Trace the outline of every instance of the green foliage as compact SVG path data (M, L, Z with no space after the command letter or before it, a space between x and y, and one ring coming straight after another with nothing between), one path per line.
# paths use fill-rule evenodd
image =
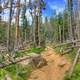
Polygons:
M28 55L34 55L31 53L40 54L43 50L44 52L44 48L34 48L36 47L29 49L31 50L26 50L22 52L16 52L16 57L20 57Z
M71 78L70 79L67 74L67 76L65 76L64 80L80 80L80 64L77 64L75 68Z
M24 57L22 56L26 54L23 52L18 52L18 51L15 53L15 57Z
M45 49L43 48L31 48L33 49L26 51L29 53L35 53L39 54Z
M25 67L20 66L22 65L16 64L15 65L11 65L6 67L7 68L1 69L0 70L0 80L3 80L7 74L8 76L9 74L9 77L13 80L27 80L30 75L32 71L32 67L30 65Z
M75 57L77 53L77 49L75 48L73 48L72 51L65 55L72 60L72 62Z
M13 75L16 73L16 65L11 65L5 68L5 70L9 72Z
M72 62L74 58L75 58L77 50L76 48L73 48L71 51L66 54L65 54L67 58L71 60ZM69 46L70 45L65 45L63 46L62 46L55 48L55 51L58 53L63 53L61 52L60 52L62 47L63 51L64 52Z
M3 69L0 69L0 80L2 80L6 74L8 72Z
M61 47L63 51L64 50L69 46L65 45L64 46L56 47L55 50L57 53L63 53L59 51L61 51Z

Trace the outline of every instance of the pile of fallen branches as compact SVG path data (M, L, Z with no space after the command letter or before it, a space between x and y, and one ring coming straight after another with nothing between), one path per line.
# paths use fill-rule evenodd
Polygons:
M13 61L11 61L8 63L7 64L3 63L0 64L0 68L4 68L11 65L15 64L25 61L29 60L28 61L28 63L32 65L33 69L34 67L37 68L47 65L47 61L39 54L36 54L32 56L20 57L22 58L17 58ZM25 65L27 63L26 61Z

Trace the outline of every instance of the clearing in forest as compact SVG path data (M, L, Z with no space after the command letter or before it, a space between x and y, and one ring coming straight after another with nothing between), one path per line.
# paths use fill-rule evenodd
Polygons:
M48 64L45 66L41 68L34 70L31 74L30 78L27 80L63 80L64 77L67 72L68 72L71 65L70 66L70 61L66 59L66 57L65 56L61 56L61 55L55 53L57 52L53 51L55 50L50 47L49 47L42 53L42 57L46 59Z

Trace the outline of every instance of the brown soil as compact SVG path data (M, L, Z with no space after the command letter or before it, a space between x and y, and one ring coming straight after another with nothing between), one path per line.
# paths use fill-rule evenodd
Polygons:
M66 73L66 71L67 73L70 67L70 61L65 58L67 57L63 56L60 56L62 55L56 54L56 52L50 47L48 47L43 53L42 55L44 59L45 58L47 61L48 63L49 64L39 69L34 70L31 75L29 79L27 80L63 80L64 77Z

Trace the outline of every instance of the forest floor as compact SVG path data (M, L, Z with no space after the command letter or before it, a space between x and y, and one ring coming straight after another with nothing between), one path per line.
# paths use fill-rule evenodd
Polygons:
M62 55L56 53L54 49L50 47L49 47L42 53L42 57L46 59L47 63L47 65L41 68L34 70L31 74L30 78L27 80L63 80L63 79L65 75L69 70L71 65L70 61L64 56L60 56Z

